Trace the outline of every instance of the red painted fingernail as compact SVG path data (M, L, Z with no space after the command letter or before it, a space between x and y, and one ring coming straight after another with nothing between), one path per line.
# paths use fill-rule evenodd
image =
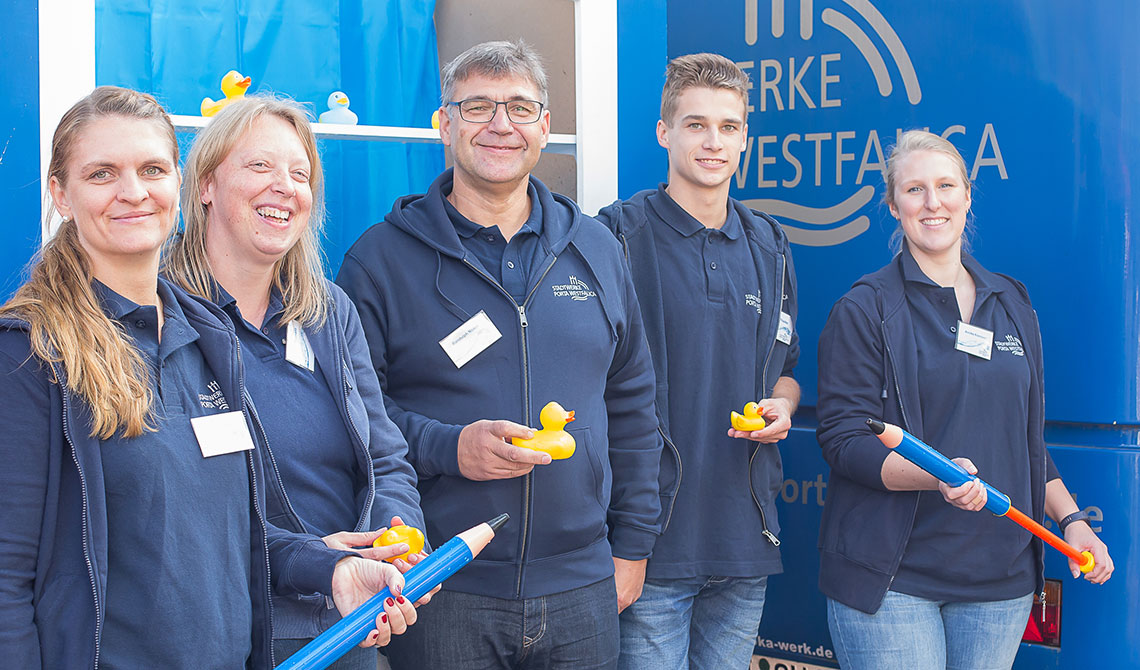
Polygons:
M388 618L386 614L383 614L381 617L381 622L386 624L388 622Z
M403 604L405 603L405 601L404 597L400 596L396 599L398 603Z
M386 604L389 606L394 606L394 602L393 598L390 597L386 599Z

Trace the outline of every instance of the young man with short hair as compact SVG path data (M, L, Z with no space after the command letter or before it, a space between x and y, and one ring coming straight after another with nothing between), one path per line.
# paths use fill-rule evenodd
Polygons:
M777 442L787 436L800 391L791 374L798 357L796 286L788 240L776 221L728 196L747 138L747 76L731 61L715 54L693 54L675 59L668 66L656 136L669 155L668 183L606 208L597 216L621 239L630 261L657 377L657 409L668 453L679 458L684 473L664 457L661 468L665 531L655 544L641 597L621 614L621 668L687 667L699 670L748 667L763 608L767 576L781 572L775 498L783 482ZM750 401L759 401L768 424L763 430L744 432L731 430L729 416Z

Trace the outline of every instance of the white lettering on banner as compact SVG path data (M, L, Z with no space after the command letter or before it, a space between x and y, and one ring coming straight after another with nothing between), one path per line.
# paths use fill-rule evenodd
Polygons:
M824 53L803 53L736 62L751 77L748 111L779 115L790 112L811 131L748 136L736 176L737 188L780 189L770 198L741 199L747 205L779 218L791 243L809 246L830 246L844 243L870 229L869 210L885 166L881 129L865 128L820 129L815 110L871 105L880 110L879 98L889 98L897 92L913 107L924 98L917 73L902 39L871 0L848 0L837 7L823 7L811 0L799 0L799 11L787 10L800 23L798 39L785 41L785 0L772 3L772 12L759 12L759 0L744 0L743 40L747 46L758 46L762 30L769 26L772 40L764 39L764 53L810 44L817 32L824 32L830 48ZM1001 181L1010 178L993 122L975 122L971 125L952 124L939 133L958 145L970 168L970 180L976 179L983 168L991 169ZM843 77L867 67L876 86L847 83ZM840 51L834 50L836 32L847 41ZM848 189L836 198L833 187ZM815 188L827 188L826 195L815 192ZM817 20L827 28L817 31Z
M886 163L878 130L870 129L865 131L847 130L800 134L749 136L735 176L737 188L746 188L751 180L759 188L796 188L804 180L805 165L813 186L823 186L826 180L828 186L862 185L868 178L867 172L878 172L880 179ZM1009 178L995 127L990 122L980 128L975 152L961 151L970 169L970 178L975 180L982 167L994 167L1002 181ZM969 136L964 125L951 125L941 135L961 134ZM860 146L859 161L851 150ZM905 129L896 128L896 139ZM774 153L779 146L779 154Z

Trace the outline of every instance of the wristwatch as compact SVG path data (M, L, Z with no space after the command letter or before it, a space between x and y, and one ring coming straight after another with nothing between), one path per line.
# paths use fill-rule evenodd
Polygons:
M1068 526L1075 522L1082 521L1088 523L1089 515L1085 510L1079 510L1062 518L1058 523L1060 530L1063 534Z

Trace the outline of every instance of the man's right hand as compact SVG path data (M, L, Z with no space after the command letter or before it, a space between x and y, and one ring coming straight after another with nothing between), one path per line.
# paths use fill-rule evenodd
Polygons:
M537 465L545 465L551 463L551 457L547 453L512 445L508 440L513 437L529 439L535 435L531 428L505 420L479 420L464 427L460 434L458 444L458 464L461 474L468 479L479 481L512 478L527 474Z

